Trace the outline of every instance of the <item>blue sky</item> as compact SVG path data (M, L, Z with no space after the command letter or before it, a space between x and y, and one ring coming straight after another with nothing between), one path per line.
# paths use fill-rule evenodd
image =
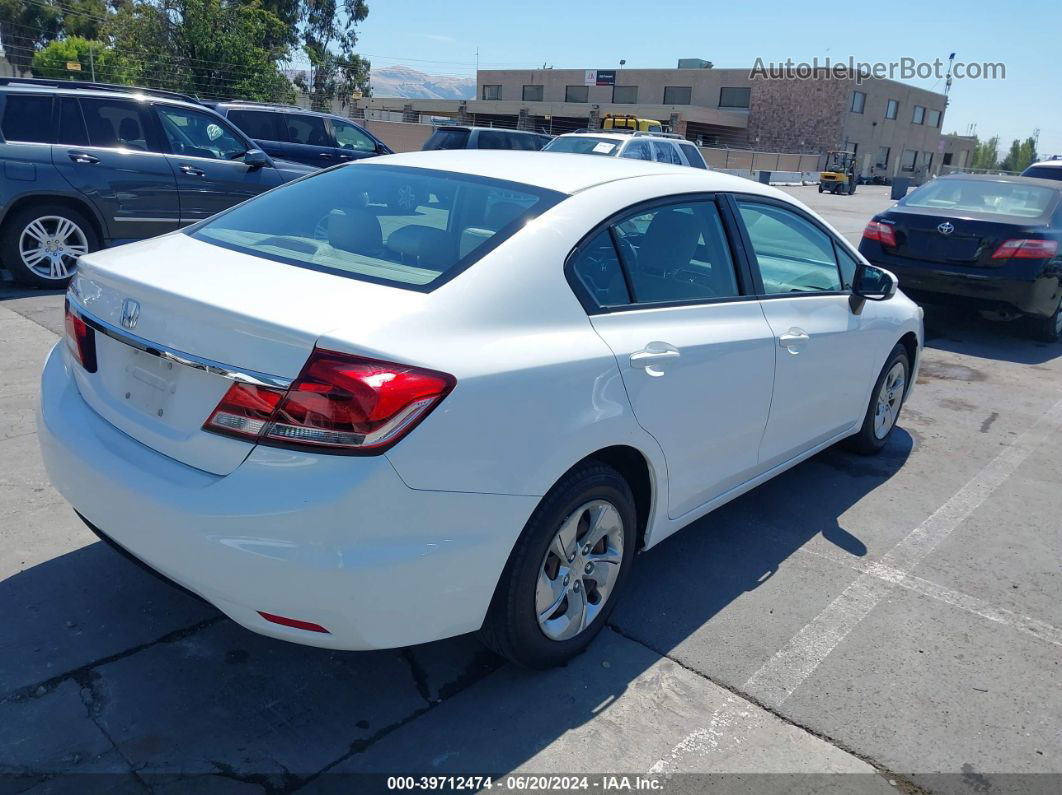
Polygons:
M473 76L477 47L482 68L532 68L547 63L558 68L613 68L622 57L630 68L674 67L678 57L702 57L721 67L750 67L759 56L766 62L822 58L893 62L906 56L921 61L946 60L950 51L966 62L1003 62L1006 66L1006 80L955 80L943 129L965 133L972 122L982 139L998 133L1005 149L1013 138L1026 138L1038 127L1041 154L1062 154L1062 74L1058 37L1062 24L1062 2L1027 0L1010 6L997 2L934 3L905 1L831 3L822 7L792 2L711 3L700 0L663 0L588 2L459 0L451 3L423 0L369 0L370 14L360 28L359 51L370 57L374 66L404 64L428 73ZM943 83L932 79L908 82L942 92Z

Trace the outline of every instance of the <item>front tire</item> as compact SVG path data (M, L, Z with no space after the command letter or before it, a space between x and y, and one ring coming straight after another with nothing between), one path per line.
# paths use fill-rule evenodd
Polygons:
M592 459L573 468L549 491L529 519L505 567L480 634L485 645L523 667L542 669L562 665L583 651L604 626L625 583L634 556L637 533L635 503L629 485L615 469Z
M0 261L12 274L16 281L27 286L58 289L67 286L81 256L100 247L99 239L90 221L82 212L60 205L40 204L18 210L7 219L0 242Z
M907 391L912 366L905 348L898 343L893 349L875 384L863 423L859 431L854 435L845 440L845 446L858 453L866 455L876 454L885 446L895 427Z

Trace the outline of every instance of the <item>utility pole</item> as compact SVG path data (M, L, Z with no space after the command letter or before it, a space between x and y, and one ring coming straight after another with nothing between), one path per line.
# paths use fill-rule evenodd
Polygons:
M956 53L952 52L949 57L949 62L945 84L945 109L949 104L950 100L949 99L950 89L952 85L952 74L954 61Z
M90 43L89 49L90 63L90 68L91 80L94 84L96 81L94 66L94 52L93 47Z

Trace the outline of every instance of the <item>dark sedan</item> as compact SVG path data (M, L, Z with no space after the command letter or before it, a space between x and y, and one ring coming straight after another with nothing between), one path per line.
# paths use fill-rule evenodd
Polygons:
M1056 342L1062 335L1062 260L1059 250L1062 239L1062 182L1023 177L954 175L938 178L911 193L892 208L873 217L865 229L859 250L870 262L896 273L901 287L910 297L925 303L956 304L989 311L1002 318L1030 317L1038 338Z

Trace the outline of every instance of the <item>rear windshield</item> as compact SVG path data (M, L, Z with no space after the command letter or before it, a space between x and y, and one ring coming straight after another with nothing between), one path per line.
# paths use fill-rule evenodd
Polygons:
M544 151L555 152L588 154L608 156L613 156L617 154L622 142L606 138L588 137L590 136L566 137L562 136L554 139L545 147Z
M187 230L196 239L255 256L357 279L427 291L451 279L517 231L525 222L565 198L564 194L517 183L434 170L358 163L318 173L262 195Z
M1023 171L1021 176L1057 180L1062 180L1062 165L1057 166L1032 166Z
M1004 182L943 179L933 181L919 188L899 203L903 206L951 211L964 211L1011 217L1039 218L1051 209L1058 192L1048 188L1014 182Z
M470 132L468 129L444 129L437 129L429 138L423 146L421 150L465 149Z

